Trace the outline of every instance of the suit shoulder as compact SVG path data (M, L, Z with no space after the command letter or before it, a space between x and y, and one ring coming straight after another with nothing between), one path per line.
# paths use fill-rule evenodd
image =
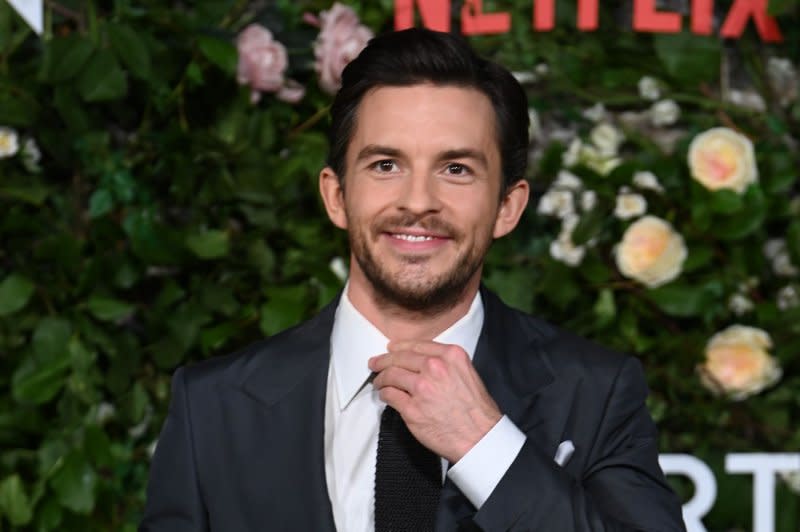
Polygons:
M515 319L517 323L540 349L546 353L555 370L560 369L592 373L603 372L610 372L615 375L622 366L636 359L630 355L622 353L560 327L535 316L514 309Z

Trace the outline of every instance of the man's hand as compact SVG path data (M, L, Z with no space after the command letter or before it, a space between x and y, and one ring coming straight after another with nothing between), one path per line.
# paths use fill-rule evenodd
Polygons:
M411 432L423 445L452 463L456 463L503 417L494 401L488 393L466 352L457 345L449 345L428 341L399 341L388 344L388 353L374 357L369 362L369 368L378 374L372 385L379 390L380 398L399 412Z

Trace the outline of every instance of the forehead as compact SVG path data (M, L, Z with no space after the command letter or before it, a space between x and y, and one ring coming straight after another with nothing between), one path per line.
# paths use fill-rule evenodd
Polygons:
M480 150L490 159L499 159L499 150L494 109L488 97L476 89L463 87L421 84L403 87L379 87L366 93L358 108L353 136L348 147L348 159L364 145L371 144L390 146L405 152L420 154L437 151L467 148Z

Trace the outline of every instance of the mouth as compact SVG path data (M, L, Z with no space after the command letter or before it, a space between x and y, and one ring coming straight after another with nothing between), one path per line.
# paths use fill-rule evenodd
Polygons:
M406 252L423 252L432 251L442 246L452 239L451 237L445 234L431 232L427 230L415 230L406 228L390 231L386 231L382 233L389 241L392 246L399 251Z

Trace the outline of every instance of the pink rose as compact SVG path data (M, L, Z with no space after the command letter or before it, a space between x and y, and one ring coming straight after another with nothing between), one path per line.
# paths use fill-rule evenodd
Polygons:
M291 103L299 101L304 96L304 88L292 80L286 80L284 76L288 63L288 57L285 47L279 42L274 40L269 30L257 24L250 24L240 34L237 39L237 46L239 57L237 69L237 81L243 85L249 85L251 89L251 103L258 103L262 92L275 93L278 98Z
M329 10L320 12L320 32L314 46L314 50L316 59L315 68L319 75L319 83L324 91L333 94L341 87L341 75L345 66L359 54L374 35L368 28L360 24L357 16L353 9L337 2ZM311 22L313 17L306 17Z

